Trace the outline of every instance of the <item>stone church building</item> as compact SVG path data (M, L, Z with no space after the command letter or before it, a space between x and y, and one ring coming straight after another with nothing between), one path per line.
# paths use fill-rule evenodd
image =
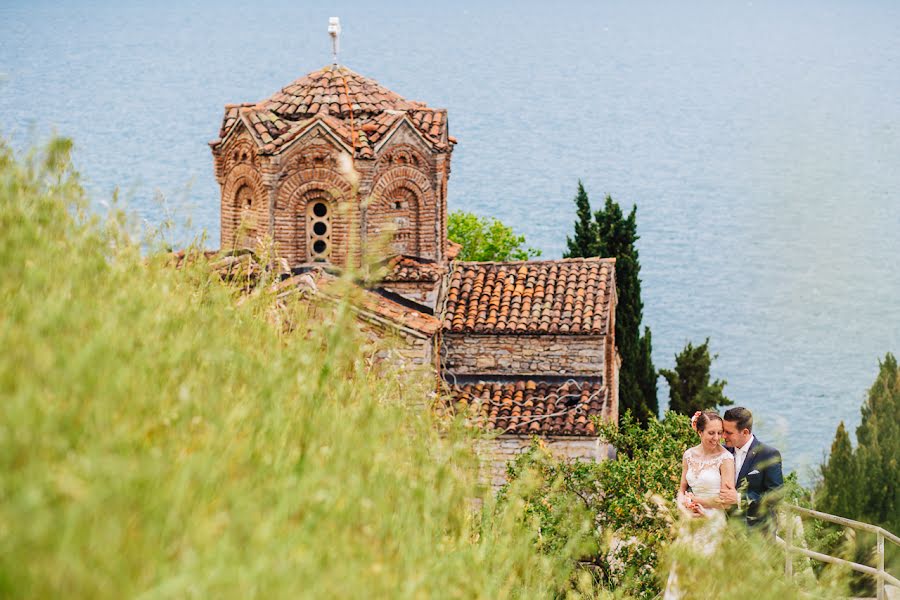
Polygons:
M218 138L210 143L221 194L221 244L224 251L255 247L263 235L273 241L277 253L297 276L363 264L363 257L383 259L387 274L376 284L368 284L359 315L379 331L402 339L405 360L433 366L445 383L437 410L464 414L470 423L499 434L482 447L494 484L502 482L505 462L528 445L532 436L541 436L554 453L596 461L605 457L608 449L598 441L591 418L618 419L618 358L615 343L615 260L600 258L490 263L456 261L459 246L447 239L447 188L455 139L449 134L448 111L405 99L377 83L342 66L332 65L302 77L267 99L254 103L227 105Z

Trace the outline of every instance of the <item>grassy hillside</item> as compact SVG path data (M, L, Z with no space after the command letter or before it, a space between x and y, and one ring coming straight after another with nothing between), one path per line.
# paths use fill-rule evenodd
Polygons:
M32 598L463 597L547 597L565 586L576 544L550 557L534 551L532 530L523 524L521 503L510 502L474 520L470 501L479 494L465 437L437 435L423 404L432 382L398 373L386 376L370 363L347 305L308 320L298 313L299 330L285 335L266 320L274 299L260 292L238 304L235 290L209 274L202 262L181 271L166 267L164 257L147 256L127 233L122 216L92 217L69 162L70 143L57 139L43 152L19 159L0 144L0 527L0 597Z

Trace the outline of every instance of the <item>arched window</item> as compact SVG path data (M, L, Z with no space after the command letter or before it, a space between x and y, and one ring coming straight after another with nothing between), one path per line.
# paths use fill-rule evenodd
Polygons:
M417 255L419 250L417 241L418 235L418 203L416 194L411 190L405 187L398 187L391 192L387 204L389 214L387 222L394 231L391 244L393 251L399 254L408 254Z
M331 207L329 202L321 197L313 197L307 202L306 213L306 233L308 261L325 261L329 260L332 245L331 240Z
M235 213L236 217L235 230L236 247L244 247L251 248L255 246L257 241L257 229L256 216L254 212L254 195L251 187L245 184L240 187L235 196Z

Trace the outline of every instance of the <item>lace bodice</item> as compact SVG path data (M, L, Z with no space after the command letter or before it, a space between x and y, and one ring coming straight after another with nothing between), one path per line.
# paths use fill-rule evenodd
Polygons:
M702 497L716 497L721 489L721 464L728 460L734 461L734 457L723 447L722 452L712 457L704 457L697 448L689 448L684 455L687 466L686 478L687 482L695 496Z

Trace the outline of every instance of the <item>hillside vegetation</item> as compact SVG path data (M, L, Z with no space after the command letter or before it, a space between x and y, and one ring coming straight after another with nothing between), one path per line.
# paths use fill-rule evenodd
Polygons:
M473 500L485 495L476 483L474 463L464 434L438 434L426 409L434 381L397 372L386 375L366 359L367 347L346 304L319 311L313 319L294 306L295 330L289 334L270 324L273 299L261 290L239 300L236 288L217 279L199 257L192 267L176 270L167 265L166 255L135 239L121 213L93 217L69 162L70 142L56 139L42 152L19 158L0 142L0 497L0 597L32 598L465 597L549 597L568 587L578 540L551 555L533 551L534 533L519 501L495 507L487 496L484 512L473 511Z

